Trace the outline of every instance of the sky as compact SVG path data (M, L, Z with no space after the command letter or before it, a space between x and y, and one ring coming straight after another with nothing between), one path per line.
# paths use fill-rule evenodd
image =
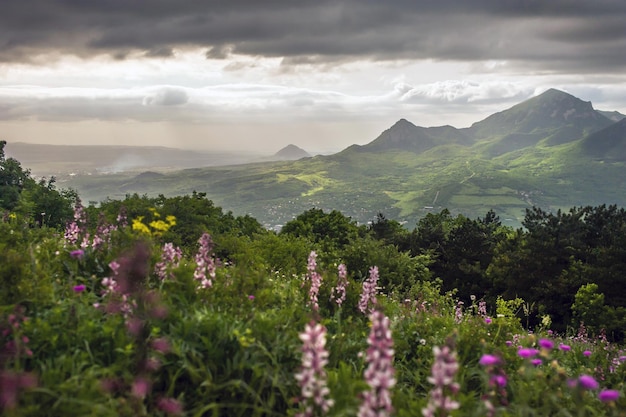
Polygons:
M462 128L551 88L558 88L594 104L595 109L626 111L626 0L243 0L2 0L0 19L0 139L11 142L169 146L191 149L274 152L291 143L311 152L335 152L353 144L367 144L402 117L421 127L448 125Z

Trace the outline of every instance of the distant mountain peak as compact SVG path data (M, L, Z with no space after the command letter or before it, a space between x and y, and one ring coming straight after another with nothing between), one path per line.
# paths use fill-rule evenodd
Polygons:
M293 144L289 144L277 152L274 156L286 160L293 160L302 158L311 157L311 155L303 149Z

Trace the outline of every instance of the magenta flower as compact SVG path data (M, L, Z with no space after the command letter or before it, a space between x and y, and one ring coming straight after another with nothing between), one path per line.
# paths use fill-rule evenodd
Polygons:
M163 338L157 338L152 341L152 348L157 351L164 354L170 352L171 348L169 341L165 338L161 337Z
M490 324L492 323L492 319L490 317L486 317L484 320L484 321L486 324Z
M370 268L368 277L363 283L363 289L358 305L360 311L365 314L369 310L370 314L373 312L374 306L377 302L376 296L377 294L377 284L379 276L378 268L375 266Z
M583 355L587 357L591 356L592 352L588 350L585 350L583 353Z
M529 358L536 356L539 352L538 350L531 348L520 348L518 351L518 355L521 357L526 359Z
M587 375L581 375L578 379L578 384L581 388L589 390L593 390L598 388L599 386L598 382L591 376Z
M536 359L532 359L531 362L532 365L537 366L541 365L543 363L541 359L535 358Z
M183 256L182 251L179 247L175 247L172 243L165 243L162 248L161 257L160 261L155 265L155 273L159 279L164 280L169 278L170 279L175 278L171 270L178 267Z
M479 361L479 364L485 366L491 366L496 365L500 363L500 359L496 356L488 354L484 354Z
M501 387L505 387L507 384L507 379L505 375L495 375L490 378L490 384L493 385Z
M548 339L540 339L539 342L539 346L543 349L550 350L554 348L554 344L552 340Z
M607 390L603 390L598 394L598 398L603 402L611 402L615 401L619 398L620 394L620 392L616 390L612 390L608 389Z
M82 259L84 255L84 250L80 249L76 250L74 250L70 252L70 257L74 259Z
M73 287L73 291L77 293L79 293L83 292L86 288L86 286L82 284L81 284Z
M255 297L254 295L248 295L248 299L252 301L256 298Z
M560 350L565 351L569 351L571 350L571 346L564 344L560 344L559 347Z

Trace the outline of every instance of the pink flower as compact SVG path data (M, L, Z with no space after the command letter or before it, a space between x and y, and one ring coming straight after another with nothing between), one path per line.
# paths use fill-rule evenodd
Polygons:
M619 398L620 394L620 392L616 390L612 390L608 389L607 390L603 390L598 394L598 398L603 402L611 402L615 401Z
M157 338L152 341L152 348L157 351L164 354L169 352L171 349L169 341L165 338Z
M317 255L315 251L311 251L308 260L308 264L307 268L308 272L306 277L311 283L309 290L309 303L314 311L319 311L318 296L319 290L321 286L322 280L321 275L317 272L317 268L316 259Z
M560 350L565 351L570 351L571 349L571 347L569 345L561 344L560 343L559 348Z
M131 389L131 393L134 397L141 398L145 398L151 388L151 384L150 381L142 377L137 377L133 383Z
M486 324L490 324L492 323L492 319L490 317L486 317L484 320Z
M80 249L76 250L74 250L70 252L70 257L72 257L74 259L82 259L84 255L84 250Z
M495 385L501 387L505 387L507 384L507 379L505 375L494 375L494 376L490 378L490 383L491 385Z
M533 366L538 366L542 364L543 363L541 359L536 358L531 360L531 364L535 365Z
M500 359L496 356L488 354L484 354L479 361L479 364L485 366L491 366L496 365L500 363Z
M252 301L253 300L255 299L255 296L253 295L248 295L248 299Z
M157 402L157 407L162 411L168 414L175 416L179 416L183 415L183 408L181 403L177 400L173 398L160 398Z
M592 352L588 350L585 350L583 353L583 355L587 357L591 356Z
M454 379L459 368L456 353L447 346L440 347L434 346L433 351L435 358L431 371L431 377L426 378L429 382L434 385L429 394L429 398L426 408L421 409L423 417L433 417L441 415L449 415L449 412L458 409L460 406L459 402L454 400L453 396L458 393L460 386Z

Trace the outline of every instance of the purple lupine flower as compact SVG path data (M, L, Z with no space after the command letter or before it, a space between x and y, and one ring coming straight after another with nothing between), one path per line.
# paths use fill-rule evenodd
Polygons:
M64 236L66 240L69 244L74 245L78 243L81 233L84 233L86 226L86 215L80 199L77 199L75 204L73 221L67 224Z
M482 317L486 317L488 316L487 311L486 302L483 300L481 300L478 305L478 314Z
M455 309L455 323L461 323L461 322L463 318L463 308L464 302L463 302L459 300Z
M460 386L454 379L459 368L456 353L447 346L440 348L436 345L433 349L435 359L432 366L431 377L427 377L429 382L434 385L429 394L429 400L426 408L422 409L422 415L425 417L433 417L440 414L437 412L446 413L458 409L460 404L452 398L458 393Z
M337 285L332 291L330 299L336 301L337 305L341 306L344 301L345 301L346 297L346 288L348 284L347 274L347 270L345 264L340 264L338 267L338 278Z
M305 326L305 331L299 335L300 338L303 343L302 350L302 364L299 372L294 375L301 388L302 401L306 409L302 412L295 415L299 417L311 417L326 413L333 406L334 400L327 398L330 392L327 386L326 373L324 368L328 362L328 352L325 348L326 338L326 328L320 324L313 321Z
M159 279L164 280L169 278L170 279L174 278L174 274L170 270L178 267L183 255L181 250L179 247L175 247L172 243L164 243L161 254L161 259L155 266L155 273Z
M210 234L204 232L198 241L200 247L198 252L195 257L195 261L197 266L194 273L194 279L195 279L201 282L197 289L212 287L212 281L215 277L215 263L213 258L210 253L213 247L213 243Z
M309 304L315 312L319 310L318 296L322 281L322 276L317 272L317 268L316 259L317 255L315 251L311 251L308 258L307 273L305 279L310 281L309 296Z
M366 352L366 360L368 365L364 373L364 378L370 389L363 393L363 402L361 403L357 416L362 417L375 416L382 417L389 416L393 410L390 390L396 385L395 372L393 365L394 354L393 345L393 340L390 328L389 319L381 311L373 311L370 315L371 327L368 342L369 347Z
M364 314L369 311L369 313L373 313L374 306L377 302L376 296L377 294L377 283L379 276L378 267L374 266L370 268L368 277L363 283L363 289L358 306L359 310Z
M607 390L602 390L598 395L599 400L606 403L615 401L619 398L620 394L620 392L616 390L605 389Z
M117 226L110 224L106 224L104 220L102 212L99 220L99 224L97 228L96 233L93 238L91 246L95 250L97 250L104 246L105 244L110 243L112 233L117 230Z

